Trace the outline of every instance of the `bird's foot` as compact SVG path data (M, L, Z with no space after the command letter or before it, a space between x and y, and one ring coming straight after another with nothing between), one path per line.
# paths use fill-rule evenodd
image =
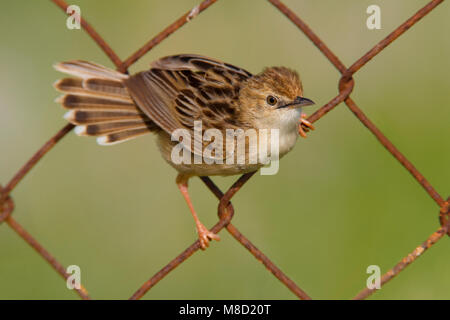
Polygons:
M310 130L314 130L315 128L309 121L305 119L307 117L306 114L302 113L300 118L298 130L300 136L304 138L306 138L307 137L306 132L308 132Z
M201 249L204 250L209 246L209 241L212 240L220 241L220 237L216 234L208 230L202 223L198 223L197 226L197 230Z

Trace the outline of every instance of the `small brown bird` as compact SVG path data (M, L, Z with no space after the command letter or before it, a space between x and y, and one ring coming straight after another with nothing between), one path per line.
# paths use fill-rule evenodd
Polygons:
M227 136L229 129L253 129L259 132L263 129L279 129L278 139L279 157L283 156L293 148L298 136L306 137L305 131L315 128L305 118L300 107L315 104L310 100L303 97L303 89L298 73L285 67L270 67L255 76L241 68L203 56L182 54L162 58L153 62L150 69L130 76L90 62L82 61L70 61L56 64L54 68L75 77L61 79L55 83L55 88L65 94L56 100L69 110L64 117L76 126L75 133L81 136L97 136L97 142L102 145L110 145L125 141L153 132L157 134L159 148L164 159L179 172L176 182L189 207L195 221L201 247L204 250L212 239L219 240L219 236L208 230L200 221L194 209L188 193L188 179L193 176L234 175L259 170L265 163L249 161L252 152L246 139L245 162L227 161L231 155L227 149L222 153L216 150L212 154L216 161L203 161L199 163L194 161L181 162L173 160L173 149L181 141L174 141L172 134L178 129L183 129L195 135L195 121L202 121L201 134L205 133L207 129L215 129ZM203 156L202 151L195 147L195 138L190 143L183 138L184 146L189 152L189 161L197 155ZM201 141L201 147L207 148L209 141Z

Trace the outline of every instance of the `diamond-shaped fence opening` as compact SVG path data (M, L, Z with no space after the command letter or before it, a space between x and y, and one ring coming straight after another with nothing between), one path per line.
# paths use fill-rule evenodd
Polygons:
M279 0L267 0L303 32L341 74L339 85L339 94L313 114L307 119L312 123L318 120L340 104L344 102L356 117L401 164L424 189L429 196L435 201L439 209L439 217L440 227L421 244L381 277L381 285L385 284L400 273L427 250L446 235L450 235L450 228L449 197L446 201L413 165L383 134L362 111L350 96L354 86L353 75L384 49L445 0L432 0L349 67L345 66L340 60L308 26L301 18ZM231 222L234 212L231 199L251 177L254 173L243 174L224 194L209 177L201 177L202 181L219 200L218 212L219 220L212 229L215 234L225 229L258 260L284 285L300 299L311 299L309 295L287 276L262 252L239 231ZM12 229L47 261L55 271L61 275L64 279L68 279L69 275L66 270L54 257L13 218L14 204L11 193L24 177L42 158L49 151L68 133L74 128L73 124L67 124L44 144L13 177L4 187L0 186L0 224L4 223ZM127 72L129 67L169 36L216 2L218 0L205 0L171 24L125 60L121 60L108 44L86 20L81 19L81 26L101 48L120 72ZM174 269L181 264L201 248L197 240L171 261L147 281L132 295L130 299L140 299L154 286ZM363 288L353 299L364 299L371 295L376 289ZM83 286L75 290L82 299L90 299L87 290ZM50 0L66 12L68 5L64 0Z

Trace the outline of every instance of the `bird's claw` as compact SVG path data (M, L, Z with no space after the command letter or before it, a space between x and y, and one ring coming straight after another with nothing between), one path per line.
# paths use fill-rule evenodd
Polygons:
M308 132L310 130L314 130L315 128L312 124L312 123L305 119L307 115L302 113L300 118L298 131L300 136L304 138L306 138L307 137L306 132Z
M202 224L198 224L197 227L198 236L201 249L204 250L208 247L209 247L209 241L212 240L220 241L220 237L216 234L210 231Z

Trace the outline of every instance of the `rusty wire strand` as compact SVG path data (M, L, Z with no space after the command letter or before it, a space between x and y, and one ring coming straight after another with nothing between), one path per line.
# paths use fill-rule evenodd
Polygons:
M8 197L10 193L25 176L37 163L40 159L56 145L66 134L72 130L74 126L71 124L67 124L44 144L19 170L1 192L0 203L1 203Z
M107 43L97 32L86 20L81 17L80 22L82 27L91 37L104 52L114 64L119 69L122 65L122 61L111 47ZM50 0L63 10L65 13L69 5L63 0Z
M447 200L441 208L439 214L439 221L442 227L443 226L449 221L450 221L450 197L448 197ZM448 230L447 233L450 237L450 230Z
M380 285L382 286L391 280L413 262L426 251L439 241L441 238L445 236L448 231L450 227L450 219L447 223L427 238L427 240L417 247L409 254L405 257L391 269L387 272L381 276ZM356 300L361 300L366 298L372 294L379 289L370 289L366 287L357 294L353 299Z
M295 13L279 0L267 0L278 9L304 33L314 44L328 59L342 74L347 69L344 65L340 60L310 28L303 20L298 17Z
M168 37L200 13L216 2L218 0L204 0L201 4L197 6L193 9L187 12L174 22L149 41L142 47L133 54L127 59L124 62L118 69L119 71L124 72L133 64L136 62L149 51ZM195 15L190 14L195 10L196 11Z
M23 239L44 258L53 268L55 270L66 280L71 276L67 273L66 274L66 269L36 240L17 222L15 220L11 215L5 220L11 228ZM74 288L74 289L82 299L90 299L87 290L81 285L81 289Z
M390 44L408 30L426 15L434 9L437 5L441 4L445 0L433 0L419 10L410 18L397 28L384 39L381 41L354 63L346 72L348 75L352 75L362 67L375 56L383 50Z
M423 7L365 54L348 68L341 61L312 30L309 26L290 9L279 0L267 0L273 5L300 29L338 70L341 75L339 82L339 94L322 107L308 118L310 122L315 122L343 101L354 114L375 136L382 145L407 169L430 196L440 206L439 219L441 227L435 232L420 246L416 248L389 271L382 276L381 282L382 286L396 276L438 241L446 234L450 234L449 199L445 201L417 169L412 164L381 132L365 115L350 97L354 87L353 74L359 70L369 61L441 3L444 0L433 0ZM300 299L310 299L310 297L290 279L266 256L243 235L231 222L235 210L230 200L252 176L254 172L241 176L225 194L207 177L201 177L202 181L219 200L218 212L219 220L211 230L218 233L224 228L290 290ZM49 151L72 129L74 125L68 124L59 131L35 153L13 177L5 187L0 189L0 223L5 222L23 239L41 255L63 278L67 279L68 275L63 267L53 256L18 223L10 216L14 209L14 203L10 194L24 177L45 154ZM205 0L192 10L186 13L158 34L123 62L109 45L85 19L81 19L81 26L99 46L121 72L127 72L128 68L153 48L218 0ZM200 248L198 240L196 241L140 287L130 299L139 299L155 285ZM375 290L364 288L353 299L364 299L371 295ZM62 0L50 0L66 12L68 4ZM89 299L86 289L82 287L77 292L82 299Z
M348 107L354 114L375 136L384 147L402 164L404 168L408 170L411 174L417 181L440 207L444 205L444 201L437 191L436 191L428 181L418 170L393 144L373 123L362 111L351 98L347 98L345 101Z

